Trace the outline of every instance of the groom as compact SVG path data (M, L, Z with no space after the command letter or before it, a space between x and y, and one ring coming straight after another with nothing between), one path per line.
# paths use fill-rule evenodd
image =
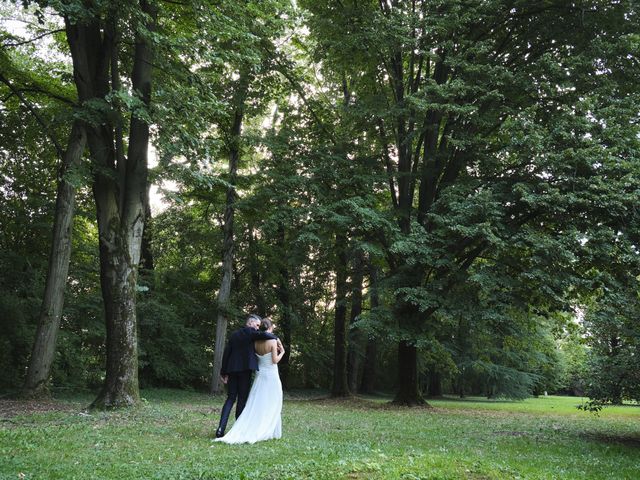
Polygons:
M236 419L240 416L249 396L252 373L259 368L254 348L254 340L276 339L278 343L278 349L282 348L278 338L273 334L260 331L261 318L257 315L251 313L246 320L245 327L239 329L232 333L224 351L220 375L222 382L227 385L227 397L222 410L219 426L216 432L216 438L223 437L231 410L237 398Z

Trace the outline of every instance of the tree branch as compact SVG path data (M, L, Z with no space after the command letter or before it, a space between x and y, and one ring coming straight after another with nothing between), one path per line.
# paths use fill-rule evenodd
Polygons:
M287 80L299 95L304 104L320 128L327 134L334 145L337 145L338 143L333 134L325 125L311 105L302 87L295 77L293 77L286 67L280 60L274 52L269 52L278 68L277 71L281 73Z
M76 106L76 102L69 98L52 92L39 87L33 86L22 88L18 90L21 92L28 92L39 93L47 96L51 98L72 106Z
M380 137L382 142L383 152L383 156L385 163L388 179L390 191L394 208L397 211L398 205L397 195L393 178L394 178L394 173L389 154L388 147L384 125L382 119L378 118L377 120L378 124Z
M6 85L21 101L24 105L42 126L44 132L52 142L60 159L62 159L64 155L64 150L55 137L46 121L42 117L38 111L22 94L19 90L15 88L7 78L0 72L0 81Z
M58 29L51 31L46 32L30 39L19 42L12 43L10 42L1 44L0 48L15 47L23 45L34 42L48 35L49 35L66 31L63 27L62 29Z

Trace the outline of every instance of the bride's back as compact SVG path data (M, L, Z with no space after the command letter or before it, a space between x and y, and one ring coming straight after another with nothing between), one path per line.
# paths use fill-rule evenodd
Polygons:
M273 347L272 347L275 343L277 341L273 340L257 340L254 344L255 350L258 355L264 355L267 353L271 352Z

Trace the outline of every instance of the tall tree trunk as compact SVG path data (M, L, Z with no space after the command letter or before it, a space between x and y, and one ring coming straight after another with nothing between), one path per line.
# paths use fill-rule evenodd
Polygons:
M262 316L266 316L266 304L264 295L262 291L260 270L259 266L259 262L256 245L256 239L254 233L254 225L249 226L248 246L250 277L251 284L255 295L255 304L258 315Z
M133 113L130 122L127 158L124 166L118 161L118 168L122 173L118 187L114 190L114 182L101 173L95 174L94 193L98 214L98 224L100 236L101 283L105 307L107 331L107 364L105 382L92 407L110 408L137 404L139 399L137 341L136 292L138 269L141 256L145 217L147 208L149 125L146 120ZM137 31L135 37L134 63L131 78L133 91L137 93L145 106L149 107L151 100L153 48L146 32ZM156 9L145 0L140 0L141 11L149 16L151 22L145 27L152 31L155 27ZM108 145L113 155L113 141Z
M470 339L473 334L471 331L471 327L466 317L461 316L458 322L458 325L456 337L456 344L459 354L459 365L458 363L459 372L457 382L459 398L464 398L466 395L466 384L467 380L465 374L466 364L470 355L471 344Z
M370 335L367 337L362 378L360 388L360 393L373 393L375 389L375 383L377 372L376 368L377 356L377 340ZM373 312L379 307L378 284L378 271L376 265L370 265L369 272L370 285L369 290L371 312Z
M149 126L145 120L132 112L130 124L127 158L121 153L120 129L115 129L108 118L85 125L93 166L93 193L95 199L99 234L100 275L105 314L107 363L104 385L91 406L101 408L108 408L132 405L139 401L136 320L136 286L145 216L148 166L147 155L149 140ZM116 47L116 27L118 21L115 10L106 21L96 17L77 24L65 17L67 37L73 61L74 77L80 102L95 101L102 102L110 90L109 82L117 82L117 55L113 54ZM147 32L136 30L135 45L131 81L132 89L147 108L150 104L152 79L153 49ZM140 0L140 9L149 19L144 28L152 31L155 27L156 9L145 0Z
M363 354L363 335L360 329L351 329L349 337L348 364L348 384L350 392L355 393L358 391L361 361ZM359 249L354 256L354 263L352 279L351 298L350 325L354 323L362 311L363 294L362 296L363 283L364 253Z
M223 276L217 296L217 316L214 352L214 361L211 382L211 393L215 394L223 391L223 385L220 376L220 372L226 340L226 332L228 325L229 305L233 275L234 235L234 225L235 203L236 196L235 187L238 165L241 149L241 134L244 111L244 104L248 88L249 80L247 72L242 72L240 76L234 97L235 110L229 134L229 185L226 196L223 231L223 263L222 268Z
M281 223L278 228L277 237L277 245L278 251L282 253L280 260L279 275L279 281L276 291L279 302L282 308L282 313L280 325L280 333L285 350L285 354L280 362L280 374L282 382L285 388L288 386L290 367L290 352L292 329L290 283L290 273L286 255L284 255L286 247L286 236L285 226Z
M346 341L347 319L347 265L348 261L346 250L347 239L345 234L336 234L335 246L337 251L336 266L336 295L334 329L334 349L333 382L331 392L331 396L335 397L348 396L349 392L347 378L347 345Z
M393 403L410 406L423 405L425 402L418 388L418 371L417 366L418 352L415 343L410 339L404 339L399 342L398 349L398 382L396 394L394 398ZM396 313L400 327L406 331L412 331L418 318L420 313L415 305L398 300L398 307Z
M105 307L106 327L106 374L104 383L100 392L92 404L93 408L114 408L136 404L139 400L138 375L136 305L137 261L132 255L139 255L139 251L135 252L135 239L121 231L108 231L106 227L99 228L101 240L100 250L101 284ZM115 244L108 245L105 239L112 239ZM117 215L106 217L116 220Z
M59 172L52 241L49 259L45 290L40 312L37 330L25 382L22 389L21 395L25 397L34 397L47 396L49 392L47 386L55 353L57 337L64 303L64 295L68 272L72 243L72 229L75 206L75 187L67 180L66 175L80 164L86 143L86 133L80 122L76 120L73 124L67 147L62 159Z
M396 394L393 401L395 404L411 406L422 405L425 403L418 389L417 368L413 368L417 363L417 347L413 344L405 340L399 342L398 351L398 384Z
M223 231L223 263L222 267L223 275L220 288L217 295L217 318L215 338L214 359L214 364L211 383L211 393L215 394L221 392L223 387L219 376L222 365L222 358L224 351L226 340L226 332L228 324L228 313L233 271L233 239L234 203L235 192L233 187L229 187L227 193ZM230 156L229 166L230 174L230 183L233 185L236 176L237 166L237 152L232 152Z

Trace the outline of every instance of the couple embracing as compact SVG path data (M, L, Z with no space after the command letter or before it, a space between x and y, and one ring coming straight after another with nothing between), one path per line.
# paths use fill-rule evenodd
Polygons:
M216 441L228 443L254 443L258 441L281 437L281 415L283 396L277 365L285 353L283 345L273 333L275 326L268 317L262 318L253 314L248 316L244 327L233 332L225 348L220 375L222 380L227 386L227 397L222 410L219 426L216 432ZM229 432L225 436L225 431L232 408L237 399L236 420ZM256 371L255 379L251 385L251 376Z

